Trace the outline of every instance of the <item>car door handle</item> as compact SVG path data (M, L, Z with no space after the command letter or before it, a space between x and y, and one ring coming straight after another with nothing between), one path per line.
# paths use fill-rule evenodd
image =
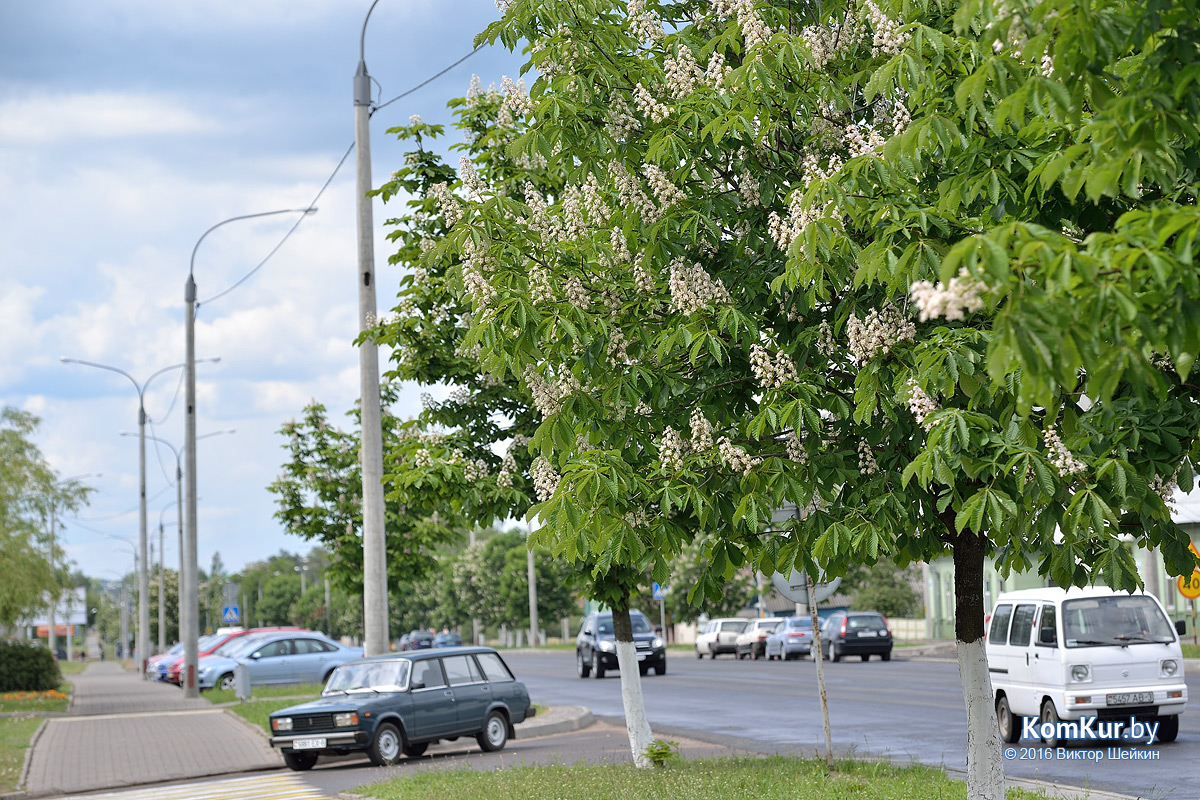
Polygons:
M1030 662L1029 654L1028 652L1024 655L1026 655L1026 660L1027 666L1028 666Z

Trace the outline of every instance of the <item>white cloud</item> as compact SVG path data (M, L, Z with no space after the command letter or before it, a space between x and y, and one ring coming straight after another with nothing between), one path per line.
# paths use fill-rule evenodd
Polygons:
M108 92L87 94L77 93L60 95L38 94L8 99L0 104L0 143L43 145L50 142L96 139L136 138L167 135L215 133L223 128L216 120L204 117L168 98L149 95Z

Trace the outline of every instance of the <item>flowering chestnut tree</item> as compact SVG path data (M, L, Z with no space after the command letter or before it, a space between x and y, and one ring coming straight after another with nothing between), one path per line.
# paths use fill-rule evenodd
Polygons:
M1186 303L1188 250L1170 225L1111 265L1097 257L1076 276L1077 255L1122 225L1147 219L1164 192L1187 218L1189 171L1155 150L1166 166L1134 177L1176 176L1144 197L1120 160L1104 162L1097 117L1128 113L1120 81L1157 49L1180 46L1154 9L1099 2L1082 11L1064 2L829 2L815 5L747 0L512 0L480 39L527 46L537 77L529 96L512 80L503 84L509 160L502 181L464 158L457 175L427 188L448 231L420 254L455 299L469 368L527 393L538 413L529 445L539 540L569 560L590 560L600 573L644 565L663 583L672 557L703 532L707 557L692 594L715 596L738 567L751 562L766 573L795 567L837 574L852 564L954 557L957 638L968 720L968 787L971 798L1003 797L1003 770L983 646L982 567L990 554L1006 569L1037 569L1064 586L1098 581L1132 589L1139 579L1123 538L1158 544L1178 571L1185 538L1168 516L1172 483L1188 476L1199 415L1185 375L1190 364L1164 321L1155 335L1139 332L1164 264ZM1078 289L1079 278L1135 263L1148 282L1130 312L1113 286L1096 304L1121 318L1123 370L1072 371L1063 362L1017 324ZM644 754L650 727L629 718L637 698L625 698L632 750ZM771 526L772 511L790 502L807 511L784 530ZM1188 138L1173 117L1160 138ZM1103 360L1103 332L1083 349ZM1191 78L1174 76L1186 96Z

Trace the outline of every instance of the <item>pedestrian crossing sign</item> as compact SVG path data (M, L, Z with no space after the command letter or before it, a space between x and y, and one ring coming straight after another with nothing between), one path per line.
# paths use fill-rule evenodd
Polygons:
M240 610L238 606L228 606L223 607L222 618L222 623L238 623L240 618L239 612Z

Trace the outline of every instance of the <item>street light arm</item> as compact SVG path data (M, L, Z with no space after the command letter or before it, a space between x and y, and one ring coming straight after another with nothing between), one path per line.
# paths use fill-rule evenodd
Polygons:
M365 33L370 16L379 0L374 0L368 10L363 23L360 35L360 64L364 65L364 73L365 71Z
M113 366L98 363L64 356L60 356L60 361L64 363L71 363L89 366L117 373L129 379L138 393L140 398L142 394L142 387L128 372Z
M227 224L238 221L288 213L302 213L307 214L316 212L315 206L302 209L287 209L236 216L222 221L208 228L198 239L193 249L189 264L189 280L193 280L194 272L194 265L196 254L201 244L208 235L217 229Z

